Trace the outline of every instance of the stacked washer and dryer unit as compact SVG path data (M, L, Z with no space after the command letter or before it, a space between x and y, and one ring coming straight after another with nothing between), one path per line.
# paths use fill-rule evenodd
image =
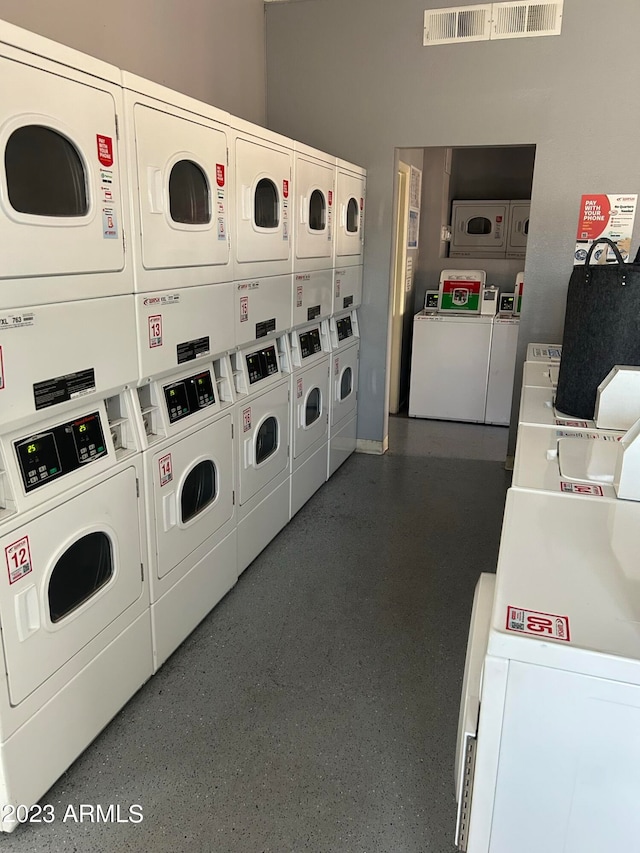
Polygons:
M0 679L0 803L35 803L225 594L247 566L355 447L358 334L355 309L361 302L364 172L333 158L63 46L0 21L0 60L6 82L0 97L0 144L6 169L0 180L0 508L0 615L5 676ZM17 822L7 816L0 828L10 832Z
M5 166L0 185L0 460L0 613L3 663L0 684L0 801L5 804L34 804L151 675L152 661L142 461L128 386L135 383L138 374L132 269L123 241L128 219L126 163L116 121L124 112L119 70L2 22L0 27L0 58L4 83L0 100L0 145ZM4 809L1 829L13 830L17 819Z

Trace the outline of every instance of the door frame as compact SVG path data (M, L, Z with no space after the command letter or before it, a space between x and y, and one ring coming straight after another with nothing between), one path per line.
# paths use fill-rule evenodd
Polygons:
M409 198L410 166L399 160L396 176L395 201L394 256L391 291L389 329L390 333L389 358L389 397L387 409L389 414L397 414L400 406L401 361L402 357L403 327L406 304L406 277Z

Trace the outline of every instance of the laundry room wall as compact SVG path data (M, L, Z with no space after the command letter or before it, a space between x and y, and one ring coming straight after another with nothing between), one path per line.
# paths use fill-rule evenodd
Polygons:
M178 3L167 0L112 0L104 6L85 0L58 0L54 3L44 3L40 0L1 0L0 18L72 47L257 123L265 124L265 45L263 0L182 0Z
M537 149L517 376L527 341L557 340L562 332L567 283L571 270L580 196L587 192L640 192L640 176L636 167L640 114L632 108L634 95L640 88L640 59L622 35L640 31L640 4L634 0L565 0L562 36L424 47L422 43L424 10L460 4L441 0L309 0L302 2L267 4L267 117L269 126L368 168L363 305L360 313L361 349L358 438L382 442L386 435L385 384L390 273L393 237L394 158L396 147L536 144Z

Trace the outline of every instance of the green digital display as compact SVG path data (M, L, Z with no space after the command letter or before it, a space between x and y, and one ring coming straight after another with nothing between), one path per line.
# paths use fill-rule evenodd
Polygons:
M85 424L81 424L80 426L79 424L78 430L81 434L82 433L87 431L87 425Z
M27 446L27 453L30 454L36 453L38 449L38 445L36 443L32 443Z

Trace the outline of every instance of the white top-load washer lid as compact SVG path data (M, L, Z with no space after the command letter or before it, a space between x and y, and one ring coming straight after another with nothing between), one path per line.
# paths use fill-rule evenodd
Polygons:
M363 263L365 201L366 197L366 170L341 159L336 158L336 211L335 264L336 268L351 265L359 265Z
M0 155L5 166L0 177L0 244L3 248L0 269L0 309L128 293L132 292L132 273L125 267L124 232L127 207L122 201L127 179L118 139L117 116L123 113L118 69L47 41L2 24L3 41L0 45L0 69L3 85L0 113ZM15 36L25 50L14 49L5 42ZM61 65L36 54L40 50L60 59Z
M294 211L294 189L292 185L293 141L249 122L231 117L235 137L235 221L234 240L235 280L288 273L292 271L291 233Z
M334 222L336 166L334 158L318 150L294 141L294 173L293 184L296 194L296 212L294 232L294 272L316 269L332 268L334 252Z
M610 431L601 431L549 429L532 426L521 426L518 435L512 483L516 487L585 498L616 500L613 482L619 443L623 433Z
M535 387L548 388L556 389L559 372L559 362L525 362L523 373L523 386Z
M228 158L230 116L224 112L123 71L125 110L125 126L132 181L135 191L131 195L132 216L135 224L135 283L137 292L213 283L232 280L229 225L232 199Z
M632 683L640 684L640 504L626 501L570 501L561 496L529 492L514 488L508 492L498 564L496 589L488 649L490 655Z
M559 426L563 428L596 430L596 426L594 421L590 419L576 419L556 410L555 405L555 389L549 385L548 387L539 387L524 385L522 389L519 416L519 423L524 424L544 426Z

